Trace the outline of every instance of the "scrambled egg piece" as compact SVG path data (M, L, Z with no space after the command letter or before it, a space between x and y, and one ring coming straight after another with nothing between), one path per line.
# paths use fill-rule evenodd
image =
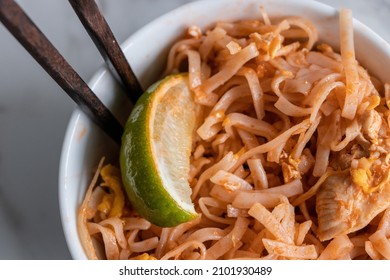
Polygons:
M353 183L357 186L361 187L364 193L369 194L377 191L383 188L384 185L389 181L390 177L390 168L384 171L379 168L378 171L377 165L373 165L373 161L365 158L359 159L359 167L350 170L351 179Z
M362 169L358 168L360 169L351 169L351 178L353 183L358 186L362 188L365 193L370 193L371 183L371 171L369 170Z
M124 194L122 190L123 188L119 169L110 164L104 166L101 170L101 175L103 182L100 186L107 187L113 191L113 194L107 194L97 208L104 213L108 213L108 217L118 217L122 216L123 208L124 208L125 200Z
M130 259L131 260L157 260L156 258L152 256L147 253L144 253L142 254Z

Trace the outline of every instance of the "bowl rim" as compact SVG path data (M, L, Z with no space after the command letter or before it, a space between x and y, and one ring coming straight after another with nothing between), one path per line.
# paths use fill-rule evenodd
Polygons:
M77 216L77 209L69 209L67 203L68 199L67 194L66 178L71 160L70 153L74 144L76 129L78 123L84 114L77 106L73 111L69 119L65 132L61 150L58 181L58 196L61 222L68 249L73 259L87 259L86 255L80 242L75 242L73 225L67 221L66 212L76 211L72 214ZM126 56L128 49L137 38L151 29L158 24L163 24L164 21L175 16L176 13L180 14L190 7L201 6L205 4L219 4L226 3L226 0L197 0L179 6L155 18L128 36L126 40L120 45ZM290 4L304 5L312 9L320 10L324 15L334 13L339 11L339 9L316 0L251 0L254 2L264 3L264 5L274 5L280 3L282 4L287 2ZM370 41L379 47L382 51L388 55L390 62L390 44L386 41L373 30L355 18L353 18L354 31L360 31ZM92 76L88 83L93 92L106 75L108 71L103 63ZM229 3L235 3L242 2L242 0L229 0Z

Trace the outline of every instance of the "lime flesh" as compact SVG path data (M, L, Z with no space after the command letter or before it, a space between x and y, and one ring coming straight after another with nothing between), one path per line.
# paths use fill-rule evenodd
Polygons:
M189 88L187 75L182 74L170 76L154 84L143 94L135 105L125 127L120 153L120 164L123 182L130 201L139 214L154 224L163 227L170 227L194 219L197 215L191 200L191 189L188 182L188 176L190 165L190 157L195 118L195 105L192 94Z

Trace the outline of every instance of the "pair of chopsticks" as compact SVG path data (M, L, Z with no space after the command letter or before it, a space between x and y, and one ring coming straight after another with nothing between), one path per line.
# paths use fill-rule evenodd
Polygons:
M10 32L67 94L78 104L82 111L88 115L93 121L117 143L120 144L123 128L114 116L92 91L89 87L47 38L32 21L19 5L14 0L0 0L0 20ZM69 0L70 3L101 54L116 78L120 81L131 101L135 103L143 91L115 38L111 30L94 0Z

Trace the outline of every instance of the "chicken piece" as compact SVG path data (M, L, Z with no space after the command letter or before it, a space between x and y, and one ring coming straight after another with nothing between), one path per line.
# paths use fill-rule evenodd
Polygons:
M344 173L342 174L336 174L328 177L319 190L316 197L316 209L318 217L318 238L322 241L330 240L338 235L351 233L361 229L370 223L373 218L390 206L390 182L386 181L379 188L375 188L372 192L367 192L360 186L353 183L349 174Z
M337 153L332 153L330 157L330 163L329 165L335 170L342 170L349 169L353 160L358 159L365 157L369 157L370 153L369 148L372 144L369 144L368 148L367 149L359 144L359 143L354 142L350 142L352 143L349 145L344 149Z
M375 110L368 110L362 115L363 121L363 125L362 127L363 135L367 137L372 143L376 143L378 139L378 136L382 126L382 118L380 114Z
M357 159L370 156L369 155L369 151L364 149L358 144L353 144L350 149L344 149L338 153L334 160L336 160L338 169L344 170L350 168L352 160Z

